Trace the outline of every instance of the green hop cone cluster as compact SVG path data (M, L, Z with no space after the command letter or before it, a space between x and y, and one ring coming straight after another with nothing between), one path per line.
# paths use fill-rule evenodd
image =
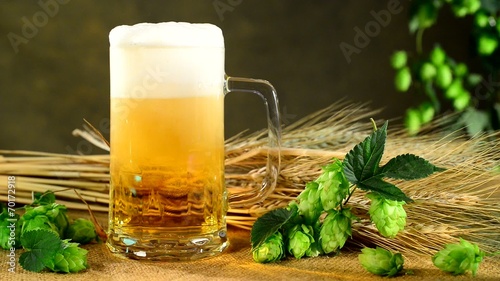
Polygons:
M71 223L68 228L65 234L65 237L76 243L86 244L98 238L94 224L90 221L82 218L78 218Z
M430 52L428 56L420 58L414 62L413 73L415 81L420 86L416 89L423 92L430 99L425 101L419 106L410 108L406 111L405 120L405 125L409 134L414 135L418 133L422 126L432 121L432 120L441 107L440 99L436 95L440 93L448 100L456 111L463 111L471 105L472 95L468 89L472 89L481 81L480 76L469 72L467 66L463 63L457 62L448 56L444 50L437 44Z
M335 252L339 250L343 247L347 240L352 234L352 222L353 216L350 209L342 209L341 211L331 210L326 217L321 227L319 240L322 248L325 253L330 253Z
M443 271L448 272L454 275L458 275L466 273L467 271L471 271L473 276L475 276L478 270L480 264L486 254L475 244L473 244L461 238L458 244L447 244L444 249L435 254L432 258L434 265Z
M374 131L346 154L343 160L333 159L331 164L322 167L322 172L317 179L306 184L305 188L297 197L297 201L291 201L287 207L274 209L260 216L253 225L251 232L252 249L254 260L261 263L277 261L287 256L292 256L298 259L305 257L314 257L325 254L338 253L352 236L352 224L360 210L351 208L348 203L356 189L366 191L372 201L369 212L365 216L370 216L382 235L392 238L406 226L406 213L403 207L404 202L413 202L398 187L383 178L390 178L400 180L412 180L424 178L437 171L444 170L433 165L426 160L413 154L405 154L394 157L381 167L380 164L385 146L388 122L383 125L379 130L374 124ZM400 265L399 255L390 262ZM387 270L388 274L396 274L384 265Z
M268 238L256 248L253 249L252 253L254 261L261 263L266 263L278 261L282 259L285 255L283 237L280 232L276 232Z
M361 250L362 254L358 255L358 259L360 263L365 269L371 273L378 275L387 276L391 277L399 273L403 269L404 261L402 255L399 253L394 254L389 251L379 247L374 248L376 249L368 248L364 248Z
M409 27L410 33L415 34L416 52L407 58L405 68L409 67L410 75L404 75L400 64L394 64L395 54L399 54L405 51L397 51L390 59L391 66L397 70L395 74L395 90L406 92L409 88L406 81L412 80L413 91L425 97L425 101L431 103L436 113L442 112L451 107L460 117L456 124L457 128L465 128L470 137L480 133L498 129L498 90L494 87L484 87L491 84L491 73L497 73L500 65L498 59L500 55L500 6L498 1L482 0L422 0L411 2L409 9ZM474 41L470 47L470 55L477 59L486 74L470 73L466 64L457 61L446 54L442 47L437 46L427 52L424 42L425 31L437 24L441 9L451 10L456 18L473 18L472 25L469 31L471 36L464 36L464 41L471 37ZM421 116L420 108L414 107L408 109L405 115L405 124L410 135L415 135L420 131L422 126L428 124Z
M403 205L406 203L403 201L399 201L387 199L375 193L371 193L367 195L371 200L371 204L369 210L370 218L375 225L379 231L384 237L393 238L401 231L405 229L407 215L405 211Z
M25 270L37 272L46 269L57 272L71 273L83 270L87 268L87 250L78 247L79 243L85 244L97 238L95 227L92 222L84 219L77 219L70 226L66 206L56 203L54 192L48 191L44 193L36 193L32 203L14 211L25 211L22 215L12 213L7 215L3 208L0 217L0 226L12 224L12 220L17 220L15 224L15 240L11 239L6 241L8 245L4 245L3 237L7 237L11 236L10 229L6 227L1 230L0 246L4 248L7 246L18 248L23 248L24 252L19 257L19 263ZM3 235L5 230L7 230L6 236Z
M343 166L341 161L335 158L332 163L323 167L323 172L316 181L319 185L320 195L320 199L323 210L327 211L336 209L349 194L349 189L350 185L343 172Z

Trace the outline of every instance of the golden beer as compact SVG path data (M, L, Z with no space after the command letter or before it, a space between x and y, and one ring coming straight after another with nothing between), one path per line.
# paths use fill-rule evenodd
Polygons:
M204 43L199 46L190 42L166 44L170 42L140 41L129 45L124 37L114 42L110 33L111 97L111 133L110 137L111 155L110 174L111 178L108 246L113 252L137 259L190 259L219 253L228 246L225 217L227 210L227 197L224 181L224 140L223 47Z

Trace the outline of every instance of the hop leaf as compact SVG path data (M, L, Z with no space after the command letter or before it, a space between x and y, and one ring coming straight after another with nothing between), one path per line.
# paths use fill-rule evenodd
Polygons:
M369 248L362 248L362 254L358 255L358 259L362 266L368 271L374 274L386 276L393 276L400 272L403 268L404 261L402 255L399 253L394 254L389 251L379 247L375 249Z
M323 210L321 203L320 196L319 184L316 182L310 182L306 184L305 189L298 195L297 200L299 201L298 206L299 214L303 216L305 221L309 225L313 225L317 221Z
M403 206L406 202L386 199L379 195L375 193L370 193L366 196L372 200L369 211L370 217L372 221L376 226L379 231L384 237L393 238L401 231L403 230L406 224L406 218L407 216Z
M319 185L321 205L325 211L332 210L342 203L349 193L349 183L346 178L343 172L343 166L341 160L335 159L332 163L322 168L324 171L316 181Z
M315 241L313 236L313 232L312 227L304 225L303 223L292 228L287 235L289 240L288 243L288 250L297 260L304 256L311 246Z
M265 241L279 230L279 229L290 221L295 219L297 216L297 210L294 206L290 206L290 208L281 208L273 210L265 214L257 219L252 228L251 233L251 240L252 248L254 249L258 247Z
M47 191L43 193L37 192L34 193L34 200L32 204L33 205L45 205L55 203L56 199L55 193L51 191Z
M383 126L375 131L352 149L349 152L346 156L343 162L345 176L352 184L356 184L361 190L376 192L381 195L392 200L403 200L407 202L413 201L408 197L396 186L383 180L384 172L379 166L385 147L385 143L387 135L387 130L388 122L385 122Z
M480 250L478 246L460 238L459 244L447 244L444 249L435 254L432 258L434 265L443 271L448 272L454 275L458 275L466 273L467 271L471 271L473 276L475 276L480 264L485 256L484 252Z
M72 224L68 228L66 233L65 238L71 239L71 241L82 244L88 243L97 238L97 236L94 224L90 221L82 218L77 218L79 219L74 220Z
M257 262L262 263L274 262L282 259L285 255L284 250L284 246L282 234L279 231L270 236L262 243L257 247L252 250L253 259Z
M38 272L53 264L54 257L62 248L62 243L57 234L49 230L39 229L26 232L21 237L21 242L23 246L27 251L22 254L19 259L19 262L24 269L31 271Z
M320 236L319 240L322 248L325 253L330 253L341 249L344 245L347 240L352 234L351 223L353 216L350 211L350 209L344 209L340 211L334 210L330 211L326 217L320 230Z
M438 171L443 171L444 169L435 166L423 158L412 154L403 154L397 156L393 158L381 168L381 171L384 176L396 179L411 180L424 178Z

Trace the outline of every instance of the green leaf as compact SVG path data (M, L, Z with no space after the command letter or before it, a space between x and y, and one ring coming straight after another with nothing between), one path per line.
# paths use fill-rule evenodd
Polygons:
M34 200L32 204L33 205L45 205L55 203L56 199L55 193L51 191L47 191L43 193L39 192L35 192L34 195Z
M474 136L481 133L492 129L491 124L490 115L485 111L476 109L470 106L461 116L459 120L462 124L466 126L467 133L471 136Z
M381 174L384 176L395 179L409 180L425 178L435 172L445 170L435 166L423 158L412 154L403 154L405 155L400 155L393 158L381 168Z
M480 7L482 8L488 12L492 14L496 14L500 9L500 2L497 0L482 0L481 3L482 6Z
M387 134L387 130L388 122L386 121L383 126L375 131L362 142L356 145L346 156L343 162L344 166L344 172L346 177L353 185L366 179L370 178L376 174L384 151Z
M40 272L41 270L45 269L46 266L42 260L41 262L40 252L35 252L29 251L21 254L19 258L19 262L25 270L36 272Z
M254 224L251 231L251 238L252 248L256 248L269 237L272 235L291 219L297 215L297 208L279 208L271 211L258 218Z
M385 181L382 179L382 175L376 176L365 180L357 185L360 189L367 191L375 192L387 199L399 201L412 202L413 200L406 196L404 192L403 192L397 187L395 185Z
M24 269L37 272L41 271L48 265L53 263L53 259L57 252L63 249L62 242L60 238L53 231L42 229L39 229L25 232L21 238L21 243L27 252L23 253L19 258L19 262Z

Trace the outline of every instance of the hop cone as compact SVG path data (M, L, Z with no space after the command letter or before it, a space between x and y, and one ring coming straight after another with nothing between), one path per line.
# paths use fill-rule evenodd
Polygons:
M84 249L78 247L78 243L70 243L65 240L63 241L65 248L59 253L55 255L53 264L49 264L49 268L56 272L74 273L85 269L88 267L87 262L87 255L88 251Z
M272 235L256 248L252 252L254 261L261 263L265 263L272 262L280 260L284 257L284 251L283 238L280 232L276 232L276 233Z
M304 225L305 224L301 224L293 227L288 233L288 250L297 260L304 256L311 246L315 241L313 235L313 231L312 227Z
M299 212L304 218L305 222L309 225L313 225L317 221L323 210L320 199L320 192L318 188L319 184L315 182L310 182L306 184L305 189L301 192L297 198L299 202L298 205Z
M23 222L22 231L23 232L36 229L32 226L36 225L41 228L45 229L50 228L56 232L62 238L69 224L68 221L67 213L67 208L63 205L55 203L50 204L37 206L35 207L26 207L26 213L22 217ZM49 227L42 226L41 221L45 221L45 225ZM37 220L40 222L32 222ZM31 225L28 228L27 225Z
M306 252L305 255L309 257L315 257L324 254L321 245L319 241L319 237L321 224L319 220L314 224L316 225L307 227L313 232L312 235L314 237L314 241Z
M358 259L362 266L368 271L374 274L386 276L393 276L400 272L403 268L404 261L402 255L399 253L394 254L382 248L378 247L376 249L368 248L362 248L362 254L358 255Z
M50 220L47 216L43 215L38 215L28 219L23 216L22 216L20 220L21 228L21 235L29 231L40 229L44 229L52 231L58 235L59 235L59 230L57 226L53 223Z
M320 195L322 206L325 211L332 210L342 203L342 202L347 196L349 192L349 183L345 176L343 172L343 166L341 161L335 158L334 162L324 167L323 168L323 172L316 181L319 185Z
M406 224L406 213L403 207L405 203L404 201L398 201L386 199L379 195L375 193L371 193L367 195L371 200L371 205L369 211L370 217L372 221L376 226L380 233L384 236L390 238L394 238L399 232L403 230Z
M71 239L72 242L76 242L82 244L88 243L97 238L97 236L94 224L90 221L82 218L78 218L69 226L66 232L65 238Z
M456 244L448 244L440 251L435 255L432 258L434 265L443 271L451 273L455 275L465 274L469 269L474 277L476 275L479 265L486 254L480 250L478 246L460 238L460 243Z
M344 209L340 211L335 210L329 211L329 213L326 217L320 230L320 241L322 249L326 253L330 253L338 250L342 248L347 240L351 235L351 222L353 217L349 209Z

